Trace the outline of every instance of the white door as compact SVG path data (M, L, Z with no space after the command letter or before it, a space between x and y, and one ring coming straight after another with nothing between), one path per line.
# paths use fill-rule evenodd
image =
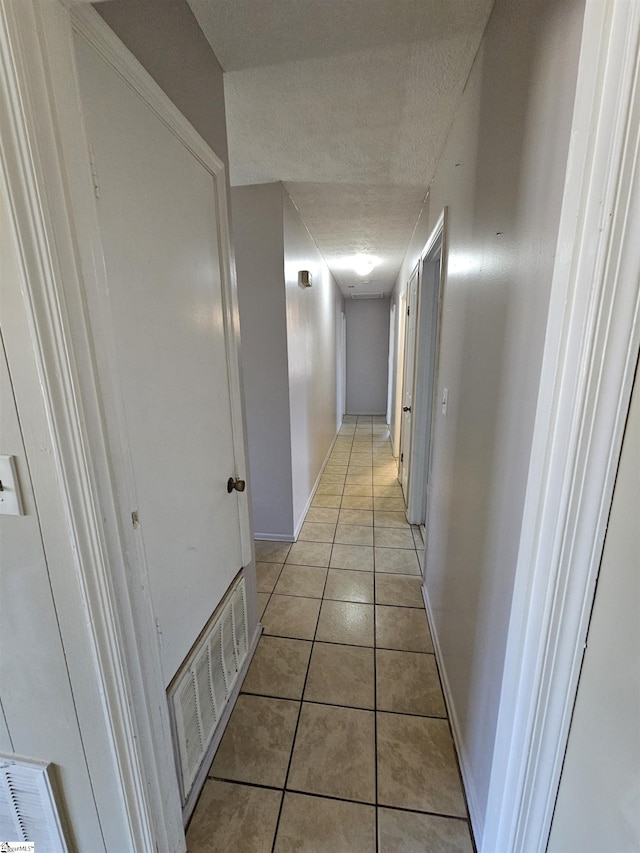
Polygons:
M170 681L242 565L242 494L227 491L228 478L245 470L232 429L232 405L238 388L230 386L228 367L234 352L227 326L219 225L226 211L219 209L216 176L150 108L149 104L80 38L76 39L81 94L88 136L93 150L99 194L97 205L108 285L107 299L110 322L91 316L112 339L117 389L122 399L122 421L136 498L134 509L138 514L149 591L158 630L165 684Z
M403 372L402 410L401 419L400 460L399 477L406 504L408 500L409 488L412 433L412 413L414 392L415 374L416 325L419 276L419 269L417 266L408 282L407 291L407 307Z
M390 311L389 336L388 376L387 400L386 419L387 424L391 424L393 405L393 380L394 376L393 371L394 365L395 343L396 319L396 305L392 305Z
M341 386L341 391L342 399L341 401L343 417L347 413L346 409L347 389L347 346L346 315L343 311L341 314L341 323L340 327L341 331L341 377L342 381Z

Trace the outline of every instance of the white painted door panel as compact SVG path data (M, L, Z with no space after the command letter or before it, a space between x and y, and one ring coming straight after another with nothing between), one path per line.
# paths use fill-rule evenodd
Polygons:
M412 433L412 414L415 378L416 323L419 274L417 267L409 281L407 291L407 307L403 380L400 455L400 480L406 504L408 501L410 472Z
M161 654L165 683L169 682L242 564L239 494L227 494L226 481L236 472L219 247L216 183L213 174L194 156L133 89L83 41L76 40L80 85L87 130L94 156L99 194L97 205L106 268L111 325L132 472L138 511L153 608L161 636Z

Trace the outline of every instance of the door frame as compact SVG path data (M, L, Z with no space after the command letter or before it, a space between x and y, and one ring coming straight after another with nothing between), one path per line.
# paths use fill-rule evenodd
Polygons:
M411 485L412 470L411 465L411 457L413 450L414 428L414 418L413 414L416 382L416 359L418 347L418 326L421 282L421 264L419 259L409 276L403 299L403 316L404 322L402 370L400 388L399 419L400 428L398 478L402 488L403 469L406 465L407 474L406 495L403 488L403 498L408 507ZM413 321L413 341L412 368L410 377L407 367L408 363L407 357L409 341L408 331L411 320L411 283L416 278L416 290ZM411 387L411 421L408 431L405 427L404 406L407 387Z
M347 328L346 313L343 307L341 310L340 323L341 379L341 393L342 417L340 421L339 427L341 426L347 411Z
M389 342L387 396L386 420L390 427L393 414L393 366L395 354L396 318L397 304L390 305L389 324Z
M581 668L635 368L640 348L640 113L640 5L621 0L586 3L569 154L550 303L505 662L485 824L479 843L479 851L520 850L543 853L547 846Z
M432 437L432 422L437 410L435 399L438 369L442 303L446 276L447 226L448 208L444 207L420 255L416 326L416 352L414 362L414 383L411 449L409 462L410 470L407 509L407 519L412 524L425 524L428 512L428 486L431 467ZM425 280L425 269L440 252L439 275L431 288L431 282ZM433 326L435 322L435 341L431 351ZM433 369L430 371L430 355L433 351ZM430 311L431 307L435 309L435 318Z
M0 181L11 208L23 271L19 288L8 282L8 308L24 319L21 336L7 336L7 358L17 363L27 347L35 363L34 371L17 374L16 394L21 420L26 422L31 400L43 402L47 442L32 429L25 430L25 446L30 465L44 532L56 524L59 534L46 547L54 570L58 554L72 552L52 584L97 806L106 823L119 821L132 849L153 853L157 850L184 851L185 839L169 717L153 616L145 582L144 566L131 524L123 521L120 509L134 494L124 439L120 448L109 445L106 417L118 419L120 409L114 373L107 335L90 324L86 300L93 299L103 312L105 277L89 153L83 125L72 30L80 31L120 74L140 88L160 117L216 175L219 210L219 237L237 472L241 477L246 469L238 364L239 329L236 288L231 259L224 166L94 10L84 6L71 9L61 0L0 0ZM241 504L242 556L245 567L253 563L247 500ZM52 496L52 475L40 461L46 443L55 467L54 482L65 519L61 526Z
M397 306L398 314L396 315L397 331L396 362L394 376L394 392L392 435L392 452L399 464L402 423L401 422L404 363L405 333L406 332L407 284L406 282L398 297Z

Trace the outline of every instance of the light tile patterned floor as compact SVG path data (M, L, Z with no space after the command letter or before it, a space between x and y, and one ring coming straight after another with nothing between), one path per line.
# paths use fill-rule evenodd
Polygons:
M408 525L387 429L382 418L346 417L296 543L256 542L259 610L264 631L187 833L188 853L393 853L473 851L466 807L421 594L419 532Z

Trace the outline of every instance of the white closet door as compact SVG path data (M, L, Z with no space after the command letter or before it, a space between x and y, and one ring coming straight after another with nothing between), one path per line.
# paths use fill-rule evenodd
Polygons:
M414 401L416 334L416 327L419 275L417 268L412 275L407 288L407 309L403 377L400 453L400 480L406 504L409 496L409 484L411 473L411 462L413 427L413 416L412 412Z
M112 336L129 453L135 488L138 514L154 614L161 637L161 653L165 683L170 681L242 564L239 504L247 496L227 491L227 479L236 472L230 401L238 388L230 388L219 238L219 207L215 175L199 161L129 84L81 38L76 39L82 103L99 186L97 205L108 284L108 302L111 316L107 333Z

